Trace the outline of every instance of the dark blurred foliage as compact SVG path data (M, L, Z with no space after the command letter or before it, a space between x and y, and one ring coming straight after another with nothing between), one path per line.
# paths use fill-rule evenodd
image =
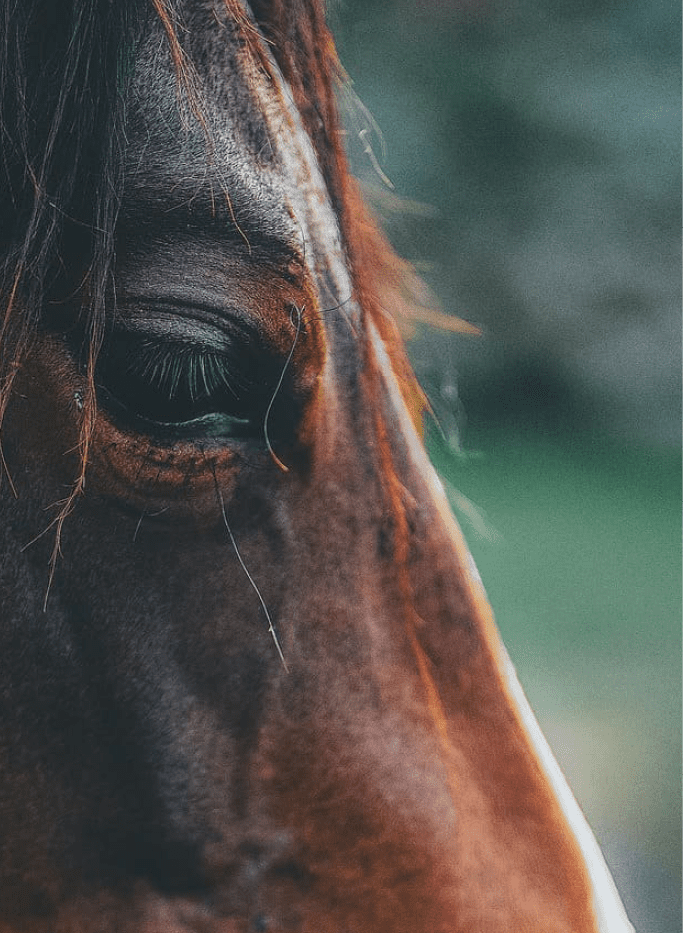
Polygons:
M375 206L399 252L414 262L441 299L444 309L482 325L485 337L477 341L454 341L439 361L442 382L457 384L469 418L574 422L630 440L677 444L680 436L680 127L679 12L663 0L629 0L625 3L524 0L505 4L488 0L346 0L332 8L342 58L358 94L384 135L367 133L360 144L356 133L365 126L362 114L349 106L349 147L357 171L375 193ZM415 359L438 403L440 388L432 358L443 337L427 333L412 346ZM382 185L363 151L368 140L399 198Z
M342 59L361 103L344 100L351 161L398 252L413 262L438 297L443 310L481 325L482 337L455 336L420 328L409 350L432 400L444 434L433 431L431 452L474 553L511 654L547 735L605 852L638 933L681 933L680 748L681 647L680 8L660 0L331 0L331 17Z

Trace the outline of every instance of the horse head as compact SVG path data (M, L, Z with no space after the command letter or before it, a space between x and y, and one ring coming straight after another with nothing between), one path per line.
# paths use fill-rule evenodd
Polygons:
M120 0L71 0L58 15L52 3L4 3L2 254L2 422L0 696L0 930L69 933L299 930L313 933L614 932L631 930L602 857L534 721L497 634L486 597L420 438L424 403L391 318L403 271L366 211L345 165L334 84L341 73L319 0Z

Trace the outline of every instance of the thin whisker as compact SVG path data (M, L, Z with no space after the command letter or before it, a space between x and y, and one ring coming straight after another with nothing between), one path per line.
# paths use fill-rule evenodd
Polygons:
M14 498L18 500L18 495L16 487L14 483L5 457L3 448L0 442L0 479L2 475L6 476L8 481L11 492Z
M132 540L136 544L137 537L143 520L147 514L146 510L143 510L136 525Z
M216 493L223 521L232 546L239 563L258 599L268 624L268 631L271 636L286 674L290 672L284 657L280 642L273 624L272 618L261 593L242 557L227 518L224 499L218 483L215 471L212 467Z
M297 317L295 333L293 342L274 391L269 403L264 418L264 437L266 445L271 457L280 469L285 473L289 472L289 468L282 462L273 449L268 432L268 423L272 408L282 386L287 369L292 359L301 330L302 316L305 306L300 309L297 305L293 305Z

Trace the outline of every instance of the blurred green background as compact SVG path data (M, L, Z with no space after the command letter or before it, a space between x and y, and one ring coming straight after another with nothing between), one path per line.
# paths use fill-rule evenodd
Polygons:
M330 15L343 63L364 106L346 99L347 149L372 203L399 252L415 264L446 310L480 325L483 336L473 338L419 330L410 353L444 430L431 432L430 448L479 566L510 654L552 746L599 839L638 933L681 933L681 787L680 120L679 9L661 0L512 0L344 0L331 5Z

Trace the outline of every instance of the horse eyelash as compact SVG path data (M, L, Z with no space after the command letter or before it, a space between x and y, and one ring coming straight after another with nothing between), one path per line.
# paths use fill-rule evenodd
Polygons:
M199 350L193 347L173 347L165 344L147 341L142 343L137 352L130 357L128 368L130 373L162 392L170 399L175 399L182 385L186 388L192 401L205 397L210 397L218 391L226 390L236 399L249 387L226 358L212 351Z

